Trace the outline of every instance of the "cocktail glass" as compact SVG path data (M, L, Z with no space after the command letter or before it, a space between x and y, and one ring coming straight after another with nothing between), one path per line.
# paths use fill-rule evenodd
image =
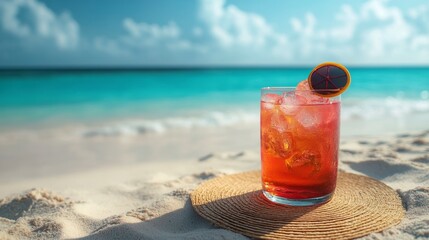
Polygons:
M261 90L260 136L261 140L261 169L263 193L269 200L276 203L297 206L308 206L322 203L330 200L335 190L338 167L338 160L340 117L340 96L328 98L319 96L311 90L297 90L293 88L282 87L278 88L268 87Z

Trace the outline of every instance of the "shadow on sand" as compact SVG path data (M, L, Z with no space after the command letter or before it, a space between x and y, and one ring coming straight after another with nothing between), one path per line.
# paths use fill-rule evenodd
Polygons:
M233 232L240 232L250 237L258 238L271 233L282 227L297 218L317 208L319 206L303 207L292 207L274 204L268 200L263 196L262 191L258 190L240 195L216 200L199 206L199 209L206 209L203 214L212 220L214 225L196 213L192 206L190 199L187 200L183 208L170 212L158 217L140 223L122 224L110 227L88 236L80 239L84 240L107 239L247 239L247 237ZM215 226L222 227L220 229Z

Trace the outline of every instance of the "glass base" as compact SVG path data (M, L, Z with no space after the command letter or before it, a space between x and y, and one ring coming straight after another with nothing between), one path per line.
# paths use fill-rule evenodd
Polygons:
M277 196L270 194L270 193L263 190L263 193L266 198L272 202L279 204L285 205L296 206L310 206L320 204L327 202L332 198L333 194L333 193L328 194L324 196L314 198L302 199L290 199Z

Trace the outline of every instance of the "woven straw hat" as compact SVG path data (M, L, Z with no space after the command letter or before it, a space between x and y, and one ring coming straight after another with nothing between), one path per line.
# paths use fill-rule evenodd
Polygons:
M272 203L264 197L261 190L260 171L254 171L215 178L205 182L195 189L191 196L191 201L196 212L216 225L250 237L270 239L349 239L364 236L370 233L380 231L400 222L404 215L404 210L400 199L395 191L383 183L368 177L343 172L339 173L336 191L331 201L323 205L307 207L294 207L279 205Z

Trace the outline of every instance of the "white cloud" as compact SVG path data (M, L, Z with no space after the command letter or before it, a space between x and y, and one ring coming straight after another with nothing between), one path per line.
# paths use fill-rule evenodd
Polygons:
M361 17L362 15L363 19L367 19L370 18L370 15L374 15L377 19L382 20L386 20L394 13L385 7L386 0L370 0L363 4L363 5L361 9ZM394 12L397 12L395 8Z
M338 26L330 30L330 36L334 39L340 41L348 41L352 39L355 34L359 18L356 12L348 5L343 5L341 8L340 12L335 16L335 20L340 23Z
M429 6L423 5L419 6L413 8L410 8L408 11L408 15L413 19L424 18L425 23L429 23L429 16L428 12L429 10Z
M379 26L370 28L367 30L362 31L362 40L363 38L362 50L368 52L371 57L382 57L386 55L388 50L391 53L403 51L403 48L407 46L412 37L413 27L405 21L402 11L397 7L389 7L384 4L387 1L376 1L372 0L362 5L361 14L362 24L367 21L379 23Z
M148 44L156 44L156 42L165 39L177 39L180 35L180 30L177 26L175 22L171 22L164 26L162 26L155 24L150 24L143 22L139 23L129 18L123 19L123 26L130 36L137 39L141 39Z
M223 0L199 0L198 15L200 22L182 29L174 20L163 24L138 21L132 18L125 18L122 22L124 34L111 38L99 36L90 40L93 48L111 55L148 62L155 60L161 63L165 61L224 64L313 64L326 60L343 62L347 64L368 64L429 63L429 5L425 4L408 8L400 8L388 0L368 0L355 7L346 4L330 10L334 14L328 18L319 11L307 12L298 17L283 19L284 27L283 32L278 29L262 15L246 11ZM78 46L84 48L85 42L79 39L79 25L68 12L55 13L39 0L0 0L0 26L6 32L28 42L34 40L47 40L54 43L59 49L72 49Z
M159 55L168 51L172 52L188 51L205 52L206 48L193 43L186 39L182 38L180 29L175 22L172 21L165 25L152 24L144 22L138 22L130 18L125 18L122 23L126 34L113 39L101 37L97 37L94 42L94 45L97 50L113 55L131 55L137 51L154 52Z
M192 49L192 44L187 40L179 40L167 44L167 47L172 50L187 50Z
M119 41L121 45L125 48L133 47L146 49L153 48L167 49L175 51L193 50L193 46L191 42L181 37L181 31L175 22L170 22L166 25L151 24L143 22L137 22L129 18L123 19L123 26L127 33L127 35L123 36Z
M225 5L225 0L201 0L200 5L199 16L208 27L208 31L220 46L226 48L237 47L254 47L259 49L263 49L268 46L278 47L283 46L284 48L287 38L285 34L274 31L271 25L261 16L257 14L243 11L233 5Z
M198 15L203 24L190 29L189 36L183 34L176 22L170 22L164 25L139 22L129 18L123 19L123 24L126 34L114 40L105 39L97 41L97 48L116 55L127 51L132 55L137 49L147 53L152 52L151 56L174 56L177 60L181 57L187 62L187 53L193 52L192 57L198 57L207 62L227 64L231 63L246 64L274 63L287 64L313 64L326 60L358 64L385 64L405 62L409 60L416 62L428 62L429 46L429 35L425 28L429 29L429 22L426 8L404 9L389 5L389 1L370 0L354 8L348 4L340 6L327 25L318 19L318 12L306 12L302 18L289 18L290 28L285 32L279 32L262 16L255 13L247 12L231 4L226 4L224 0L201 0Z
M30 31L29 27L20 23L16 17L17 14L19 9L19 2L17 1L3 1L5 2L0 2L0 9L2 17L2 25L4 29L10 32L19 36L25 36L29 35Z
M291 24L295 32L299 33L304 36L310 36L314 35L315 31L316 20L315 16L311 13L306 13L305 18L305 23L296 18L292 18L291 20Z
M429 5L421 5L410 9L407 16L410 18L410 22L413 24L414 28L414 33L413 31L414 36L411 41L411 48L416 51L421 52L421 54L426 54L426 58L429 62L429 9Z
M129 18L123 19L123 27L127 34L114 39L108 39L100 38L95 42L97 49L116 55L126 52L130 55L138 55L139 51L143 51L148 59L157 59L161 62L175 59L184 63L189 61L222 64L315 64L321 61L337 61L349 64L372 64L429 63L429 7L425 5L407 9L402 9L393 5L387 0L368 0L356 8L346 4L331 10L336 14L322 22L320 12L308 12L298 17L283 20L291 25L282 32L278 31L261 15L245 11L232 4L228 4L223 0L200 0L198 15L203 24L190 28L188 33L184 33L176 23L172 21L164 25L139 22ZM24 28L17 27L18 31L25 32Z
M36 0L4 0L0 3L1 23L4 30L19 37L30 40L34 38L52 39L60 49L68 49L76 47L79 41L79 25L68 12L64 12L58 15L57 15L42 3L41 3ZM27 10L29 17L35 22L32 24L23 22L17 17L22 10Z
M419 35L415 37L414 37L411 42L411 46L412 50L419 51L423 49L427 50L422 54L426 54L427 60L429 60L429 35L423 36L425 35Z
M369 0L356 9L348 5L343 5L338 13L335 17L335 22L326 27L321 26L317 26L318 22L317 18L311 13L307 13L304 20L300 20L295 18L291 20L291 25L295 35L295 41L292 43L297 51L294 53L296 57L308 60L312 56L323 56L331 59L363 64L379 63L397 63L409 61L428 63L429 57L423 57L429 55L429 22L426 21L427 15L425 8L411 10L407 12L395 6L389 6L389 1L383 0ZM426 26L426 31L419 29L419 26Z
M101 38L103 37L96 37L94 41L94 45L95 49L99 51L108 53L109 54L118 56L121 55L125 55L125 56L130 54L127 50L123 48L115 41L111 39Z
M306 13L303 20L296 18L292 18L290 22L292 27L294 40L291 44L293 44L295 51L295 57L298 59L307 59L311 57L316 61L320 61L321 56L330 57L337 54L347 54L350 50L347 46L348 42L353 39L355 35L358 18L353 9L347 5L343 5L333 19L338 23L333 27L327 28L323 28L317 24L319 24L316 16L311 12Z

